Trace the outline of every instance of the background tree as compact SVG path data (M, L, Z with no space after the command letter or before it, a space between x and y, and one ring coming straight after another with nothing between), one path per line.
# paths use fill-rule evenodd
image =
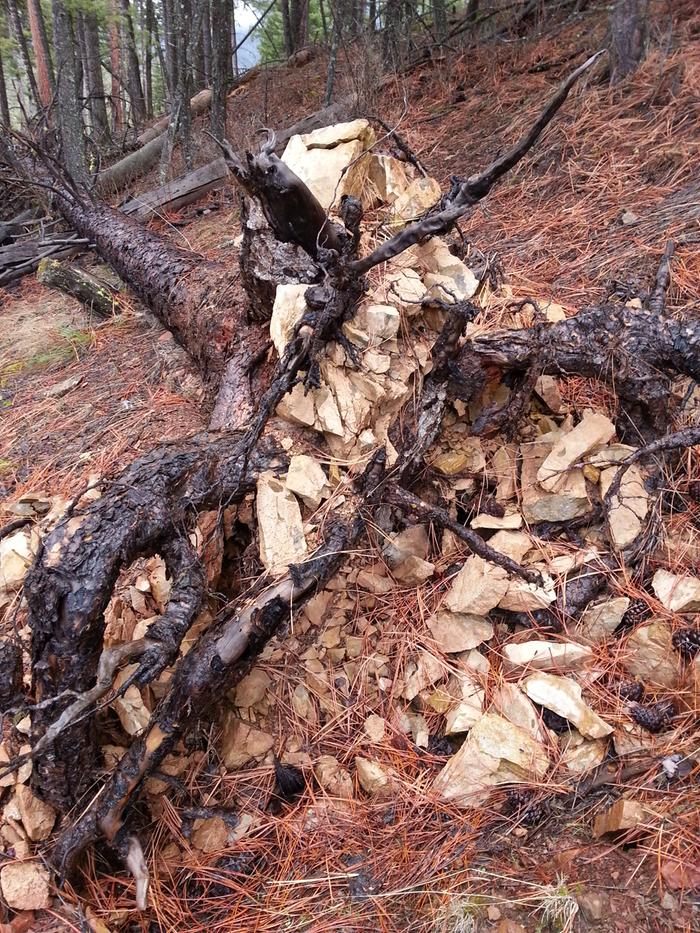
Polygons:
M81 115L81 110L76 91L76 75L75 42L71 17L62 0L52 0L53 36L57 67L57 95L59 119L59 129L62 147L63 161L71 177L76 183L87 184L87 174L84 143L84 131Z
M615 84L621 81L635 70L644 56L648 34L648 0L616 0L611 17L610 42L609 46L611 83Z
M44 108L48 108L51 103L55 87L55 80L53 66L49 44L42 8L39 0L27 0L27 7L29 23L36 65L36 72L39 95Z
M41 110L41 99L36 82L34 72L30 58L21 15L16 0L6 0L7 11L12 35L18 50L32 98L32 102L37 111Z

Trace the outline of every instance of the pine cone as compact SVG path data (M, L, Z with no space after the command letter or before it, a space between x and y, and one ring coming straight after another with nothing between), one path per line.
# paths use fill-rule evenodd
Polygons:
M454 752L453 748L447 736L430 735L428 743L428 751L433 755L440 757L446 757L451 756Z
M494 496L489 496L482 497L477 507L480 514L485 514L493 517L502 518L505 514L505 508L502 503L498 502Z
M678 630L672 635L672 643L675 649L686 659L693 659L700 649L700 629L689 626Z
M644 686L640 681L622 681L618 688L619 695L622 700L637 702L641 700L644 694Z
M700 480L693 480L688 482L688 493L691 500L696 502L700 502Z
M614 634L619 634L627 631L635 627L650 617L652 613L645 600L641 599L636 599L632 601L622 617L621 621L615 630Z
M531 792L512 788L507 793L507 800L510 812L516 815L519 822L525 826L531 827L539 823L550 813L550 802L546 799L537 800Z
M645 707L639 704L633 707L631 711L631 715L635 722L644 729L652 733L658 733L667 727L674 713L674 707L672 701L668 700L663 700L649 707Z

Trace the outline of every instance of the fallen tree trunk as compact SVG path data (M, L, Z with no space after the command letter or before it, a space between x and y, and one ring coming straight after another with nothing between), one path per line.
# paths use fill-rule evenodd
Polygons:
M0 286L10 283L34 271L43 258L65 259L76 255L84 250L89 244L89 238L81 236L74 232L63 232L0 247Z
M120 211L142 221L147 219L164 211L176 211L189 204L198 200L206 194L222 187L228 182L228 170L224 159L220 158L211 162L192 172L163 186L134 197L124 204L120 205Z
M125 826L128 812L143 782L193 722L210 712L217 699L246 672L264 644L336 570L344 555L355 548L380 503L390 503L450 526L445 511L395 490L415 480L438 433L447 402L456 395L471 399L493 368L511 369L528 389L535 371L568 371L571 365L600 378L620 358L636 357L628 416L658 428L662 395L673 372L696 372L700 325L674 323L655 307L620 334L626 320L607 308L592 309L577 330L572 322L502 335L503 356L486 336L460 344L465 326L478 310L465 301L447 307L444 329L433 344L430 375L393 416L389 434L397 458L390 471L384 469L385 452L378 450L348 475L339 500L327 511L314 555L273 579L261 575L215 622L176 665L169 686L145 728L95 795L91 783L98 744L94 724L95 703L113 692L113 674L120 663L137 662L126 683L146 684L176 660L178 647L204 599L204 571L187 538L199 510L225 508L250 490L262 470L285 468L272 415L283 397L301 381L308 389L318 385L327 342L335 339L343 346L342 324L351 317L364 290L364 272L434 234L449 230L531 147L592 59L566 80L528 134L483 172L457 184L431 212L361 259L354 254L358 239L337 228L330 248L319 247L319 235L327 229L296 179L291 200L285 201L290 179L274 158L272 141L246 166L227 151L228 162L246 190L259 200L277 236L313 256L323 280L305 291L306 309L258 403L241 432L207 434L154 450L112 481L100 500L73 512L47 537L42 553L26 580L36 705L32 712L35 790L65 812L82 803L81 816L64 830L53 853L54 865L66 870L85 846L102 836L119 850L137 877L139 905L145 902L144 864L140 846ZM221 267L167 244L120 213L65 194L60 205L71 225L90 234L102 255L176 333L206 371L221 377L256 332L243 312L223 308L226 282ZM139 556L161 553L174 582L169 605L144 638L115 651L103 649L104 612L120 573ZM643 401L638 417L631 407L632 394ZM649 386L650 373L660 368L663 375ZM528 569L509 567L528 580ZM203 338L192 329L210 327Z

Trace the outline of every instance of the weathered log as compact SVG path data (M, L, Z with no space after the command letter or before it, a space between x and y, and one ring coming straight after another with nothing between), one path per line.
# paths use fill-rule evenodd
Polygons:
M23 241L0 247L0 286L20 278L36 270L40 262L44 258L49 257L65 259L76 255L84 250L89 244L89 238L81 237L75 233L67 232Z
M124 213L132 216L139 220L144 220L165 210L175 211L197 200L212 191L224 186L229 180L228 170L224 159L220 158L209 163L196 170L170 182L165 185L129 199L126 203L120 204L120 210Z
M120 310L118 290L103 280L74 266L47 257L40 261L37 272L37 280L42 284L59 290L75 298L83 304L87 310L105 318L111 317Z
M37 217L40 213L38 209L30 208L17 215L9 221L0 222L0 246L4 245L19 233L26 229L26 225Z

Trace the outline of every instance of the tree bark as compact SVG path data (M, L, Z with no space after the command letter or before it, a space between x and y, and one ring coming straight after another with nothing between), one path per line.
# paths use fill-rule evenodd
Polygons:
M10 126L10 113L7 92L6 82L3 64L2 56L0 53L0 125L9 128Z
M30 91L33 104L38 112L42 107L41 96L39 92L30 58L20 12L16 0L6 0L11 31L18 48Z
M64 163L74 182L83 185L87 183L87 173L84 144L84 134L80 107L76 95L76 66L71 22L70 15L62 0L52 0L53 27L58 76L57 93L60 122L60 132Z
M210 87L212 74L212 34L211 11L210 0L204 0L202 24L202 62L203 66L202 87Z
M111 91L112 131L115 136L122 136L124 125L124 105L122 95L121 64L121 50L119 24L119 11L117 0L112 0L111 13L112 17L109 29L109 38L111 77Z
M94 138L98 145L107 145L110 140L110 131L107 111L100 53L100 36L97 18L94 12L80 13L84 33L87 59L85 73L88 96L88 105L92 121Z
M226 77L229 64L229 55L228 38L223 29L214 29L212 33L212 84L211 107L211 133L217 139L223 139L226 132ZM228 0L211 0L211 15L213 23L220 22L224 16L224 9Z
M111 317L120 310L118 302L118 291L102 280L68 263L62 263L47 257L40 262L37 272L37 281L70 295L82 303L88 311L104 318Z
M39 0L27 0L29 22L36 63L38 89L43 106L47 108L51 103L55 87L55 78L43 14Z
M611 63L610 71L612 84L618 83L635 71L644 56L648 31L648 0L616 0L611 17L609 50Z
M145 31L144 76L144 85L146 112L148 120L152 118L154 112L153 95L153 45L156 33L155 26L155 17L153 0L146 0L145 11Z
M122 46L126 48L127 66L127 83L132 112L132 119L135 126L142 125L146 118L146 107L140 75L140 66L136 46L134 30L130 4L129 0L121 0L121 17L123 41Z

